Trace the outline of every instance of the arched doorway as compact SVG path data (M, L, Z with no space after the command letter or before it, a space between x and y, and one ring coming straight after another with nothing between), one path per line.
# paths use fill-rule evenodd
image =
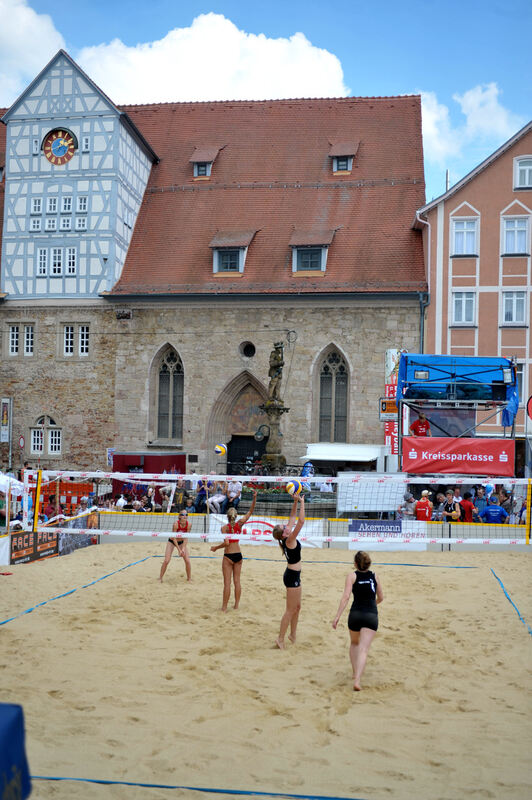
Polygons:
M243 468L247 459L252 460L260 458L266 447L267 437L260 441L255 440L254 435L260 426L267 423L267 417L260 409L260 405L267 400L267 390L251 373L244 371L231 381L222 392L213 407L207 430L207 441L213 447L218 442L226 442L228 450L225 465L219 462L213 465L218 472L224 465L228 474L239 473Z

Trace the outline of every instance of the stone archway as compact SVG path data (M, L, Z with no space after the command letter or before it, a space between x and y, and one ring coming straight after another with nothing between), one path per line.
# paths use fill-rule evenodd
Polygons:
M218 397L213 406L208 422L206 432L206 445L211 450L217 442L228 443L233 436L252 437L260 425L267 423L267 416L259 410L259 405L267 401L268 395L267 388L254 376L245 369L227 384Z

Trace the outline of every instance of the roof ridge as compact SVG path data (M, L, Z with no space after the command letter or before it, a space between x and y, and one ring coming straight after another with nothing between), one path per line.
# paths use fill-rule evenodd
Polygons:
M215 100L171 101L167 101L156 103L131 103L117 104L118 109L163 107L174 106L210 105L259 104L274 103L278 104L316 102L317 103L325 103L333 101L347 102L352 101L372 101L407 100L413 98L420 98L420 94L403 94L399 95L377 96L321 97L276 98L262 99L237 99Z

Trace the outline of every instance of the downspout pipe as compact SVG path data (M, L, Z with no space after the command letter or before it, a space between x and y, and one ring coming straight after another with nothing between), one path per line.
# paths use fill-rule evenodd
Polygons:
M420 353L424 354L424 321L425 309L430 303L430 282L431 250L431 224L427 220L422 218L417 209L415 217L416 221L421 225L427 226L427 250L426 267L428 292L418 292L420 307Z
M419 301L420 307L420 353L423 354L424 352L424 327L425 311L426 307L430 304L430 295L426 292L418 292Z

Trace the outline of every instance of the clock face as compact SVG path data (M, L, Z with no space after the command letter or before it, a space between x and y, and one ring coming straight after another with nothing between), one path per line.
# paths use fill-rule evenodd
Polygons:
M59 166L66 164L73 156L75 152L75 143L71 133L60 129L49 132L45 138L43 147L45 156L52 164Z

